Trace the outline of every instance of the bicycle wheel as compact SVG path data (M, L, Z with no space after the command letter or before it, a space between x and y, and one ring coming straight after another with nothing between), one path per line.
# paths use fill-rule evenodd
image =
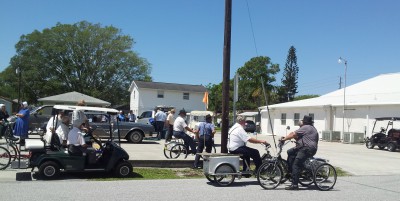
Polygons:
M10 164L11 163L11 159L10 152L5 148L0 146L0 170L6 169Z
M326 163L319 165L314 174L314 182L318 189L322 190L320 191L325 191L329 190L333 188L336 182L337 178L337 174L335 168L331 165Z
M283 176L281 182L281 184L286 182L289 178L288 178L285 176L289 173L288 170L288 164L286 160L285 159L281 159L279 163L279 165L281 168Z
M182 144L177 144L173 146L170 151L170 158L176 159L177 158L182 154L185 155L185 159L187 156L187 151L186 147Z
M168 159L170 158L170 153L169 153L171 149L175 143L166 143L164 146L163 152L165 157Z
M219 185L222 186L228 186L232 184L234 182L235 178L235 169L229 164L225 163L218 166L215 171L214 181Z
M283 176L281 167L274 162L265 162L260 166L258 171L257 174L257 179L261 187L265 189L274 189L279 185L281 181Z
M300 174L299 177L299 181L300 185L305 186L305 187L310 185L314 182L313 177L313 172L312 174L311 170L305 169L307 170L303 170Z

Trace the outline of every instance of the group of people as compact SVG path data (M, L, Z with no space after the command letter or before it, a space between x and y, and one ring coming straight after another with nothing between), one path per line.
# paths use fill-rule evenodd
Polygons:
M317 151L319 137L318 132L313 125L312 117L305 115L303 120L299 121L300 128L279 140L281 144L287 140L296 139L296 146L287 151L288 157L288 174L284 176L291 179L291 185L284 188L287 190L298 190L299 176L300 172L306 159L315 155ZM189 128L185 120L186 116L186 110L181 110L178 115L172 126L173 132L173 137L183 139L185 145L191 154L201 153L205 147L207 153L211 153L215 131L210 114L206 116L206 122L200 122L198 130L196 130ZM248 172L250 163L250 159L253 159L255 166L255 173L262 164L261 156L258 150L250 147L246 146L246 142L255 143L261 143L266 145L269 143L265 140L261 140L250 137L244 129L245 123L245 118L242 116L238 116L234 125L228 130L228 149L231 154L240 154L243 159L247 163L243 163L243 170ZM196 134L196 138L199 139L199 145L197 149L193 140L185 131L189 131ZM199 154L197 154L192 168L198 168Z
M118 115L117 118L118 121L134 122L136 122L136 116L131 109L128 114L127 113L127 117L122 110L121 110Z

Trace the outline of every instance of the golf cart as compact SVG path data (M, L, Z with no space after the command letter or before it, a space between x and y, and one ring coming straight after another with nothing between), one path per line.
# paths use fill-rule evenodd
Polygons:
M96 127L91 128L84 136L87 145L93 145L91 149L95 148L95 151L84 153L80 155L73 154L65 147L61 144L57 134L53 132L49 143L44 140L42 136L41 140L35 139L26 139L26 149L30 151L31 157L30 156L28 167L32 168L32 172L36 166L39 171L39 175L44 179L53 179L57 177L62 169L63 172L86 172L91 171L114 172L117 177L128 177L132 172L132 164L128 161L129 155L117 142L120 142L120 135L118 135L118 141L114 141L112 133L114 126L118 127L118 121L117 125L109 124L109 139L104 143L91 134ZM118 111L114 109L95 107L78 106L56 105L53 108L57 110L62 110L66 113L78 110L83 111L92 111L100 113L110 118L110 115L117 115ZM55 121L55 127L57 127L57 121Z
M400 129L395 129L394 127L400 128L400 117L383 117L379 118L376 118L374 124L371 138L366 137L366 146L369 150L370 149L374 148L376 144L380 150L382 150L386 148L391 152L395 151L396 149L400 147ZM375 127L380 127L380 131L375 131Z

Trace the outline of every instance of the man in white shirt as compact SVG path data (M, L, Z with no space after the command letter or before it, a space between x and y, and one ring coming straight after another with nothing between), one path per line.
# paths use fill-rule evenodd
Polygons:
M158 139L163 139L165 138L164 129L165 122L167 118L166 114L160 109L158 109L157 112L154 117L155 121L155 126L156 124L155 130L158 134Z
M53 127L58 127L61 123L62 119L64 116L64 111L59 109L58 114L56 114L56 110L54 108L52 112L53 115L49 120L47 123L46 127L46 131L45 138L47 145L50 145L50 140L51 142L52 135L55 131L56 129Z
M229 152L233 154L242 154L242 158L246 161L249 166L250 164L250 158L252 158L256 166L255 172L257 172L258 168L261 166L262 162L259 151L256 149L251 148L246 146L247 141L248 142L253 143L258 143L269 144L264 140L260 140L250 137L244 129L245 124L245 120L244 117L239 115L236 120L237 123L236 123L232 126L228 132L229 137L229 141L228 148ZM248 167L247 167L246 163L243 163L243 171L248 171Z
M60 143L64 146L68 145L67 144L68 134L70 130L69 127L69 118L68 116L64 116L62 117L62 121L61 123L58 127L56 131L57 134L60 140Z
M83 136L82 131L85 127L85 125L84 120L80 119L73 119L73 128L69 131L67 140L68 150L71 155L76 155L80 156L83 154L81 153L86 153L86 149L88 146L89 145L85 144L85 140Z
M186 123L184 118L186 117L186 111L183 109L179 111L179 116L175 119L173 129L173 133L174 137L185 140L184 141L184 144L189 152L189 146L190 148L190 152L188 153L196 154L196 148L195 144L193 140L190 136L185 133L185 130L192 132L194 132L194 130L188 127Z

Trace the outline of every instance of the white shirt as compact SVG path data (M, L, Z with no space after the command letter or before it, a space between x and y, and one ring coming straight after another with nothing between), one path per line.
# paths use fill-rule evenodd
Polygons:
M185 131L185 127L187 127L187 125L184 119L180 116L178 116L174 122L173 129L175 131L183 132Z
M63 140L67 140L68 138L68 134L70 130L68 126L63 123L61 123L58 127L56 131L57 134L60 140L60 143L64 142L63 141Z
M44 138L49 146L52 135L51 128L52 130L54 125L55 127L57 123L57 126L61 124L61 120L59 115L58 117L59 117L57 121L54 121L55 116L52 116L47 123L46 128L46 133Z
M228 149L229 151L233 151L240 147L245 146L247 141L251 138L244 129L239 123L235 123L228 132L229 138L229 144Z
M83 145L85 144L85 141L83 136L79 128L75 127L74 127L69 131L68 135L67 144L68 145L72 144L76 146Z
M174 114L171 113L167 116L167 120L170 125L174 125L175 117L174 119Z

